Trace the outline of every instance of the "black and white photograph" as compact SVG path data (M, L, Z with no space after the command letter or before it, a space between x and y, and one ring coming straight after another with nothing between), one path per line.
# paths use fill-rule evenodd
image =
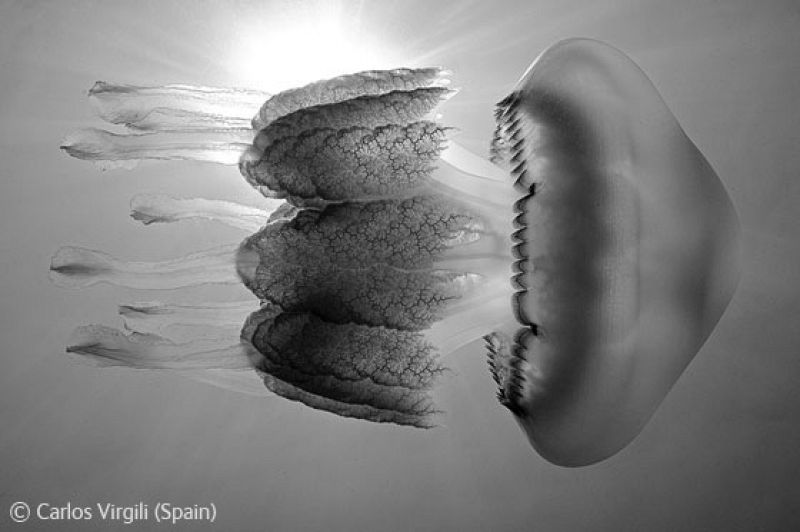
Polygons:
M370 1L360 0L0 0L0 529L6 531L286 531L787 532L800 529L800 94L800 3L793 0L566 0Z

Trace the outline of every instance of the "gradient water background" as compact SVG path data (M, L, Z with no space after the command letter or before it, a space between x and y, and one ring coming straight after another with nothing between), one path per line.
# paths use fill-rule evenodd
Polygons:
M219 513L216 525L196 529L243 530L520 530L555 531L788 530L800 528L800 272L800 67L800 4L793 1L653 2L370 2L317 5L295 2L0 2L0 492L0 528L11 530L107 530L103 521L13 524L7 507L16 500L82 505L168 501L183 505L215 503ZM165 374L85 367L62 353L71 329L94 321L115 326L116 303L165 297L103 286L77 292L56 288L46 279L50 256L60 245L71 244L105 250L125 259L155 260L242 239L241 232L212 224L192 223L146 228L127 218L128 201L137 191L211 197L257 204L258 198L232 167L173 163L142 165L134 171L100 171L88 163L69 159L56 148L64 134L77 127L98 123L84 95L95 80L147 84L175 82L227 86L270 80L278 84L326 77L331 72L287 68L287 49L325 47L325 42L286 42L269 50L257 49L263 35L335 16L351 40L380 47L380 67L439 64L450 68L462 92L442 110L448 122L462 129L460 141L476 151L484 150L492 130L491 106L509 90L535 56L550 42L569 36L599 37L626 51L647 72L686 131L715 167L733 197L745 230L745 271L740 289L723 320L643 433L623 453L595 466L574 470L553 467L535 455L508 413L497 404L479 342L460 350L449 361L458 374L443 383L436 396L446 412L441 428L425 431L346 420L279 399L250 398ZM215 288L180 293L184 299L236 299L247 291ZM159 526L151 521L118 529L193 529L197 526Z

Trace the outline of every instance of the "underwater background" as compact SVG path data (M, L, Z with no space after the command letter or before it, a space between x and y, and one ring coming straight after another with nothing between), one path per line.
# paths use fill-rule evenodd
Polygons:
M800 252L800 107L795 99L800 92L800 5L793 1L660 2L640 1L399 2L0 2L0 501L0 528L11 530L207 529L236 530L537 530L547 531L790 530L800 527ZM182 162L144 163L132 170L106 170L69 158L57 148L68 131L99 124L85 95L96 80L140 85L183 84L251 87L274 92L318 79L363 69L440 65L449 69L460 93L441 107L444 122L461 130L456 140L477 153L487 153L494 126L492 107L509 92L533 59L553 41L577 36L601 39L626 52L648 75L686 132L714 167L733 199L743 226L744 260L741 285L719 325L642 433L618 455L590 467L569 469L552 466L534 453L509 414L498 404L481 341L464 347L444 360L454 371L435 390L441 426L427 431L342 418L278 398L249 397L167 374L83 366L63 352L72 328L89 322L118 326L115 307L123 301L167 298L156 292L145 298L123 288L100 285L78 292L57 287L48 280L49 257L63 244L85 246L131 260L161 260L244 239L242 232L209 221L144 227L128 217L130 198L139 192L217 198L258 206L260 197L231 166ZM169 502L181 506L215 504L217 521L163 525L148 519L129 525L97 519L14 523L7 510L16 501L78 506ZM233 301L250 295L244 287L215 286L180 291L184 301Z

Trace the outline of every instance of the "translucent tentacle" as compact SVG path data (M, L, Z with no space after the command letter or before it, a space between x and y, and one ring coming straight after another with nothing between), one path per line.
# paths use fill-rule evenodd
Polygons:
M270 94L262 91L248 89L222 88L181 85L171 85L148 87L114 84L98 81L89 91L90 100L99 116L109 122L143 130L176 130L250 128L252 117Z
M192 254L180 259L152 262L124 262L104 253L83 248L67 246L58 250L52 259L50 277L57 285L73 288L78 288L105 282L121 286L140 289L170 289L203 284L235 284L239 282L235 266L236 246L229 246Z
M446 357L459 348L468 344L495 330L503 330L507 328L507 324L512 322L513 316L510 316L511 299L507 296L508 288L495 284L486 286L478 295L482 296L491 292L494 287L497 295L487 299L467 296L450 306L447 310L447 317L433 324L425 333L425 338L438 348L442 357Z
M198 305L185 305L154 302L140 302L120 306L119 311L126 329L140 333L156 334L178 342L187 341L197 337L218 336L226 331L231 331L234 338L238 337L240 328L250 314L259 308L259 304L254 298L243 301Z
M168 223L186 219L197 218L212 220L251 232L257 231L267 223L271 214L282 205L284 201L265 199L265 209L245 205L232 202L199 198L180 199L165 195L140 194L135 196L131 201L131 217L147 225L153 223Z
M163 131L133 134L118 134L95 128L88 128L73 132L64 139L61 148L71 156L76 158L98 162L104 167L125 166L125 162L133 162L143 160L188 160L232 165L237 164L242 154L246 151L253 139L254 133L252 129L229 129L186 131ZM124 164L107 164L120 162Z
M82 355L101 366L125 366L140 369L161 369L184 370L213 369L248 369L252 367L249 357L252 353L252 348L242 342L224 346L221 341L201 340L184 343L176 343L157 335L135 333L125 333L116 329L99 325L90 325L77 328L73 334L67 352Z
M464 173L484 179L495 181L504 182L509 181L508 173L502 168L491 161L477 155L451 140L449 140L440 157L446 163Z

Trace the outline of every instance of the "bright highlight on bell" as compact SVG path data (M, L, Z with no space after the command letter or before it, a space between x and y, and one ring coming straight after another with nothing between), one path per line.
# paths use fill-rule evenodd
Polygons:
M251 301L195 306L157 302L133 303L120 307L128 333L97 325L79 328L68 350L104 364L187 371L251 393L257 376L272 393L343 416L420 427L434 426L437 409L429 392L445 371L441 358L467 342L484 337L500 401L512 412L536 450L550 462L571 467L593 463L617 453L638 434L716 325L731 298L738 280L739 230L736 214L717 175L678 124L644 73L619 50L592 40L569 40L558 43L540 55L510 95L498 104L491 162L471 154L449 140L450 129L435 120L435 108L454 95L441 68L360 72L285 91L254 104L255 91L178 86L134 87L97 84L90 94L103 118L129 127L127 135L88 129L71 134L63 147L70 155L107 164L149 159L184 159L236 164L248 182L266 197L262 210L212 199L137 195L132 202L132 216L146 224L204 217L253 232L243 243L158 263L125 262L93 250L64 247L53 258L50 277L66 287L106 282L142 289L165 289L209 283L244 283L255 296Z

